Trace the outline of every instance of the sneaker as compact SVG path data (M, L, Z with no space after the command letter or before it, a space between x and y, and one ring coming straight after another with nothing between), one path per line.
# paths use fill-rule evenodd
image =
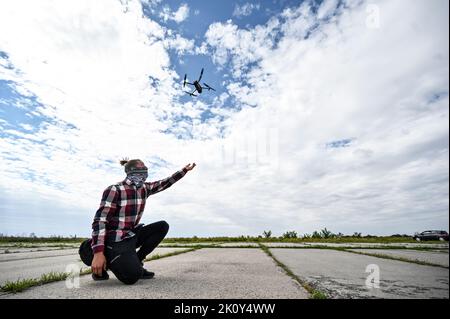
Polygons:
M141 279L149 279L153 278L155 274L154 273L154 272L149 271L144 268L143 267L142 276L141 274Z
M94 281L98 281L107 280L109 279L109 276L107 272L105 271L103 271L101 276L95 275L97 274L92 273L92 278Z

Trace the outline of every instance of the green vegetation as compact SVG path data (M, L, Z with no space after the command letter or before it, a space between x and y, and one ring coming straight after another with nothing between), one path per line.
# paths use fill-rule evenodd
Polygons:
M37 237L32 233L28 236L7 236L3 234L0 234L0 243L81 243L86 238L80 238L75 235L70 237L57 236L43 237Z
M282 235L283 240L284 239L294 239L299 238L296 236L298 236L296 231L288 231L286 232Z
M311 296L311 299L328 299L328 297L323 293L319 291L315 290L314 290Z
M200 237L168 238L164 240L164 243L184 243L207 242L278 242L301 243L310 242L339 243L352 243L356 242L361 243L417 243L411 235L401 234L397 234L390 236L379 236L367 235L363 236L361 232L355 232L351 235L345 235L342 233L334 233L326 228L319 231L315 231L311 234L306 234L300 235L294 230L284 232L280 237L273 236L272 230L266 230L259 236L249 236L227 237ZM433 241L432 243L439 242L437 241Z
M263 231L263 234L264 238L270 238L272 234L273 233L269 230L270 231Z
M262 237L241 236L237 237L198 237L166 238L163 242L164 244L187 243L199 243L208 242L212 243L243 242L274 242L297 243L416 243L420 244L427 243L443 243L438 241L417 242L410 237L372 236L356 237L350 236L334 237L324 238L306 234L310 237L307 237ZM292 236L292 234L288 235Z
M40 283L39 279L20 279L18 280L13 282L9 281L5 283L5 284L1 286L1 291L6 292L10 292L15 293L22 292L22 291L34 286L40 285Z
M297 282L310 294L310 298L313 299L327 299L327 295L324 293L315 289L311 286L305 281L301 279L290 270L286 265L281 262L274 256L273 255L268 248L268 247L260 243L260 247L269 257L273 259L276 264L285 271L287 275L294 279Z
M341 233L335 233L325 228L319 231L315 231L311 234L298 234L295 230L287 231L278 237L274 236L272 230L264 230L261 236L245 236L243 235L235 237L187 237L167 238L162 242L166 244L175 243L199 243L206 242L210 243L243 242L290 242L294 243L315 242L338 243L352 243L356 242L365 243L417 243L410 235L402 234L397 234L389 236L381 236L363 235L359 232L355 232L351 235L345 235ZM28 236L7 236L0 233L0 244L5 246L11 244L18 248L24 247L29 248L35 248L40 247L31 245L45 244L59 245L66 248L68 244L77 245L87 238L80 238L75 235L70 237L55 236L45 237L36 237L33 233Z
M0 288L1 291L6 292L16 293L21 292L31 287L50 283L52 282L64 280L69 277L70 273L60 272L51 272L46 274L42 274L40 278L23 279L19 279L15 281L8 281L3 285ZM80 275L83 275L87 273L90 273L90 269L80 270Z

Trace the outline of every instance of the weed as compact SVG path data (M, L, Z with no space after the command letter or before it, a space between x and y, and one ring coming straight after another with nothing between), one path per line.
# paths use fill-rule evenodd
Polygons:
M57 281L65 280L69 275L69 273L51 272L46 274L42 274L40 278L23 279L19 279L15 281L8 281L0 287L0 290L4 292L9 292L16 293L21 292L31 287L49 283Z

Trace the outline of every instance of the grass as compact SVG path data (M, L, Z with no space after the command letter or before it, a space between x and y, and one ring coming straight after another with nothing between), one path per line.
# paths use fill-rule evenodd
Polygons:
M417 243L412 237L404 235L402 236L373 236L369 235L365 236L348 236L344 236L327 238L317 237L286 238L284 237L272 237L266 238L262 236L249 236L227 237L198 237L196 236L190 237L165 238L162 243L190 243L211 242L215 243L222 242L276 242L299 243L358 243ZM77 245L87 238L54 236L48 237L31 237L7 236L0 234L0 244L19 243L23 245L18 247L31 247L28 245L39 244L57 244L55 245L73 244ZM439 241L433 241L429 243L443 243Z
M313 292L311 296L311 299L328 299L327 295L317 290L313 290Z
M260 243L260 247L268 256L274 260L277 265L285 271L285 273L296 281L310 294L310 298L313 299L326 299L328 298L326 294L320 291L315 289L311 286L305 281L301 279L296 275L284 264L277 259L270 251L268 247Z
M246 236L234 237L197 237L174 238L168 238L164 239L163 243L184 243L207 242L263 242L275 242L298 243L308 243L306 242L315 243L419 243L410 237L393 237L389 236L381 237L377 237L373 236L369 237L354 237L348 236L336 238L289 238L275 237L267 238ZM439 241L431 241L428 243L443 243Z
M70 276L70 273L60 272L49 272L51 273L42 274L39 278L23 279L19 279L15 281L8 281L3 285L0 288L2 292L18 293L23 291L34 286L37 286L47 284L53 282L64 280ZM80 274L84 273L86 271L80 271Z
M20 279L16 281L9 281L0 287L1 291L4 292L17 293L22 292L22 291L34 286L40 285L40 283L39 279L36 279L32 278L34 279Z

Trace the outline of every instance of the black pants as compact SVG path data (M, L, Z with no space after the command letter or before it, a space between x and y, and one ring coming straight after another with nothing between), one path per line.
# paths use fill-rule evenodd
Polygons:
M142 262L148 254L152 252L165 237L169 229L168 223L164 221L160 221L139 228L135 230L136 234L137 235L119 242L107 241L106 240L105 255L107 262L107 268L112 271L119 280L126 284L134 284L141 278L143 269ZM135 250L139 248L137 252Z

